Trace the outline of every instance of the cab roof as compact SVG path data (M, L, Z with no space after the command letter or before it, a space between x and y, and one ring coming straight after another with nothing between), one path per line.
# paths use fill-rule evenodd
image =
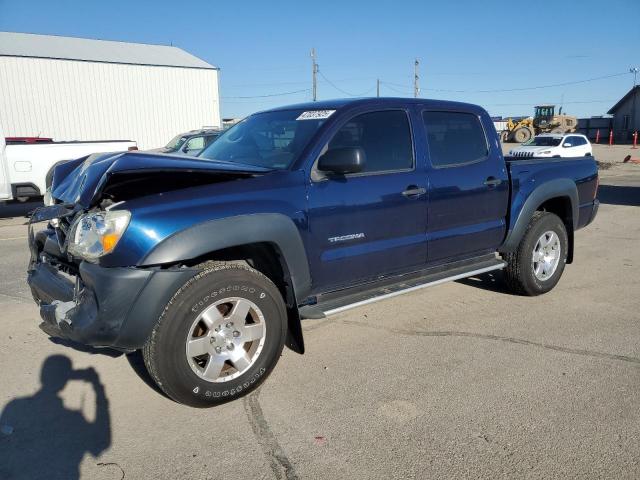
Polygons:
M265 110L263 111L310 110L338 110L343 108L347 108L361 106L396 106L404 104L405 106L414 105L421 105L427 108L449 108L457 106L463 110L480 112L484 110L480 106L468 103L440 100L413 98L391 97L369 97L369 98L325 100L312 102L308 102L283 106Z

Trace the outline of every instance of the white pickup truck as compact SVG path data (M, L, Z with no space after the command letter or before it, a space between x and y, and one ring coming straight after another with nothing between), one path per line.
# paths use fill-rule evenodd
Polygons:
M114 152L132 150L137 150L136 142L116 140L79 142L81 141L58 142L48 139L33 137L6 138L0 130L0 201L18 200L25 201L32 197L38 197L44 195L54 166L63 161L77 159L95 153Z

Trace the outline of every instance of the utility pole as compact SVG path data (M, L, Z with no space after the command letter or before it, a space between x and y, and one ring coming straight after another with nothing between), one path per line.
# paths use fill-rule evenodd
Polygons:
M315 48L311 48L312 70L312 95L313 101L317 101L317 81L318 65L316 62L316 55Z
M638 129L636 118L636 103L637 91L636 87L637 83L637 75L640 70L638 67L633 67L628 70L634 75L633 88L632 112L632 116L631 116L633 124L632 129L633 131L637 131Z
M420 90L419 87L419 77L418 73L419 61L416 57L414 65L414 98L418 98Z
M377 81L376 92L376 97L380 97L380 81L378 77Z

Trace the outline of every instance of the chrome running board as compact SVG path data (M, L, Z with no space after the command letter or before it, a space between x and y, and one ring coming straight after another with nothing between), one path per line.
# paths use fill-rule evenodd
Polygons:
M455 266L437 271L425 271L399 277L391 284L389 278L385 284L378 282L372 284L320 296L317 304L300 307L300 314L302 318L317 319L336 314L355 308L425 288L493 271L502 269L506 266L506 262L493 256L476 259L472 262L460 262L459 266Z

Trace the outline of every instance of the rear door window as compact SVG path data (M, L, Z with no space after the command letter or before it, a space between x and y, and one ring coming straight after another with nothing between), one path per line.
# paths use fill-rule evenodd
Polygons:
M427 133L429 150L431 162L434 167L453 167L481 161L487 157L489 152L488 145L484 130L478 117L472 113L433 111L423 111L423 120Z

